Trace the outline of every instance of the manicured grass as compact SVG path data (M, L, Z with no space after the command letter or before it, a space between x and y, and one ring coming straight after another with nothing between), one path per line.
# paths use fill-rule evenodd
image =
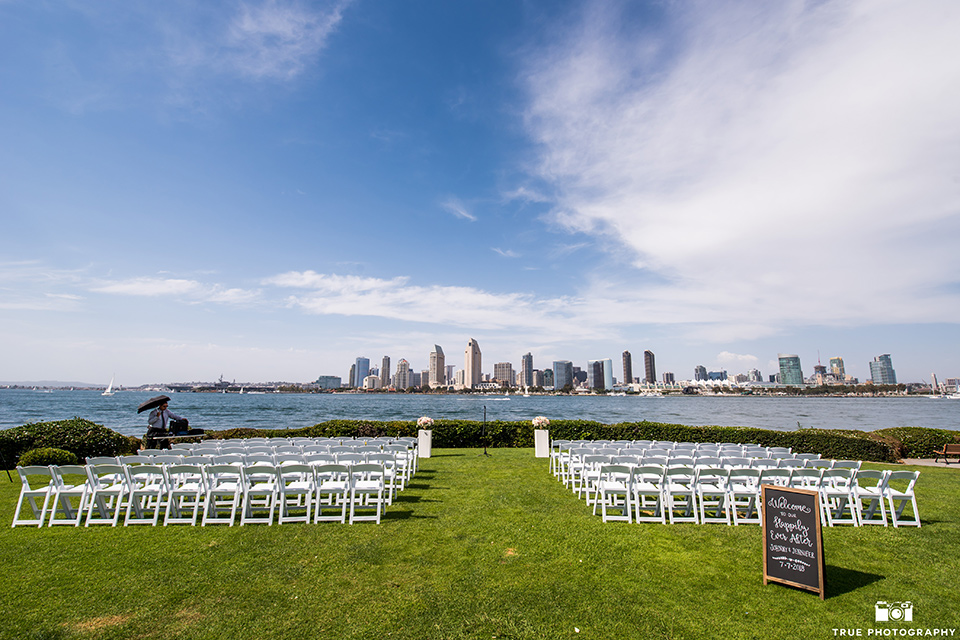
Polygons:
M874 605L878 600L914 602L914 624L885 627L960 628L960 471L922 467L918 490L923 528L824 528L827 599L787 587L763 584L760 526L626 524L604 523L549 474L546 460L535 459L531 449L494 449L488 459L475 450L434 449L434 458L422 461L420 472L381 523L225 527L9 528L20 482L0 483L0 561L3 567L0 606L0 638L648 638L833 638L835 628L875 628Z

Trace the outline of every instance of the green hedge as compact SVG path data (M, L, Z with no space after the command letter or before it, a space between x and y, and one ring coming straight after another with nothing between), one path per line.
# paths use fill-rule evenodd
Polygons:
M955 443L960 443L960 431L914 427L897 427L876 431L875 434L886 437L897 443L899 456L903 458L929 458L935 456L935 451L942 450L946 444Z
M125 436L96 423L77 417L72 419L28 424L22 426L0 431L0 449L7 468L12 468L18 464L21 456L26 452L32 449L48 447L66 450L72 453L80 460L94 456L113 456L136 452L141 443L139 439Z
M667 440L686 442L723 442L791 447L795 453L817 453L827 458L895 462L900 458L901 445L891 434L844 430L802 429L795 431L776 431L744 427L692 426L642 421L609 425L586 420L553 420L548 428L552 439ZM486 438L482 436L483 423L474 421L436 420L432 427L434 448L515 447L532 447L534 443L534 428L529 421L494 421L486 423ZM214 438L285 437L374 437L379 435L400 436L416 436L419 427L412 421L372 421L332 420L306 428L283 430L251 429L233 429L221 432L207 431Z

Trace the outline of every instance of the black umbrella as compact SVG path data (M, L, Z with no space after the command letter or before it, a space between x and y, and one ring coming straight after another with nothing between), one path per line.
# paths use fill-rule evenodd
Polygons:
M170 401L170 397L165 395L160 395L142 403L138 408L138 414L158 407L161 405Z

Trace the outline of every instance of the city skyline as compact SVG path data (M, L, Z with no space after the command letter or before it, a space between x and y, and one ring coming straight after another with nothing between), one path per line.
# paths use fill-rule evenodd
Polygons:
M360 0L213 0L209 4L104 2L92 3L0 2L0 51L7 61L0 84L0 204L5 222L0 242L0 380L72 380L129 385L189 379L311 380L320 375L346 376L358 356L376 358L405 356L422 377L431 344L446 345L451 360L469 337L478 340L490 365L531 354L536 363L612 359L629 348L639 378L643 349L656 354L655 369L686 380L700 363L709 371L775 373L780 352L796 353L810 372L821 354L843 356L847 375L867 381L874 357L892 353L899 382L958 376L960 316L957 183L960 163L960 4L940 0L779 3L546 2L367 3Z

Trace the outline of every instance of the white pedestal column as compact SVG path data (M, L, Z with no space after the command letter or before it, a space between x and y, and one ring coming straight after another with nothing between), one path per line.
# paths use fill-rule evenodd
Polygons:
M431 458L432 440L432 430L418 430L418 454L420 458Z
M535 458L548 458L550 454L549 441L549 430L543 429L535 429Z

